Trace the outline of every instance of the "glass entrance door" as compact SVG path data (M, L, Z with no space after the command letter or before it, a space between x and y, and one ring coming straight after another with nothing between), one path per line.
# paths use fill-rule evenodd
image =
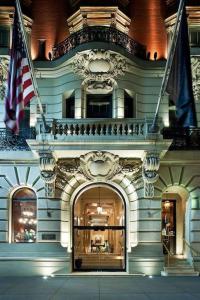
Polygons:
M125 262L126 252L125 254L126 233L124 213L124 204L120 197L116 193L111 190L102 187L100 188L93 188L93 196L91 200L90 195L91 191L84 194L76 203L74 209L73 243L73 271L125 271Z
M91 228L81 227L74 227L74 244L76 245L74 251L74 270L116 270L120 271L125 270L125 262L124 243L125 229L122 227L117 228L111 227L107 228L103 227L95 227Z
M167 254L167 248L172 254L176 254L176 201L174 200L163 200L162 203L162 240L164 245L163 250L164 254Z

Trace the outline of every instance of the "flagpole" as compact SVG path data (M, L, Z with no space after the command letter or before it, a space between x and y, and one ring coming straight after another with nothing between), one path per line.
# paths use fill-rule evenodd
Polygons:
M158 117L161 101L165 93L169 77L170 72L172 65L173 59L175 52L177 40L179 32L181 19L182 17L185 0L180 0L175 26L172 39L171 46L169 51L169 55L166 63L165 70L159 94L158 99L156 110L150 131L152 133L157 133L159 129L158 121Z
M24 24L22 16L22 12L19 0L16 0L16 6L18 13L20 23L22 32L23 40L25 45L25 49L29 65L30 69L30 73L32 78L32 81L35 93L39 107L41 117L42 117L43 124L45 132L47 132L49 131L49 127L47 125L43 109L42 105L41 100L38 89L38 85L34 74L34 69L31 57L29 52L28 45L26 37Z

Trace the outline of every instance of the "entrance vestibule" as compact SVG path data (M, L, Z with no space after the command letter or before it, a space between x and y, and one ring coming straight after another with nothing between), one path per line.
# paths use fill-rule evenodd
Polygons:
M188 210L187 205L188 207L188 200L187 202L189 196L186 190L181 187L177 187L173 186L168 188L166 192L163 194L162 201L162 231L163 251L165 255L167 251L170 251L170 255L185 255L185 244L184 240L188 238L187 236L187 232L185 232L185 227L188 220L188 216L187 214Z
M109 188L101 186L94 186L82 193L75 201L73 209L73 270L77 271L90 270L99 271L97 270L112 271L125 271L126 228L125 223L125 206L124 202L117 192Z

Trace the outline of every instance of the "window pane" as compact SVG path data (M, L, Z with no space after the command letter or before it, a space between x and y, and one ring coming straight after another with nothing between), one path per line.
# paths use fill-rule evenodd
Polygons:
M69 99L66 100L66 118L74 118L75 116L75 98L73 94Z
M112 116L112 94L105 95L101 95L96 94L92 95L87 95L87 118L111 118Z
M22 188L24 189L20 189L14 193L12 200L12 205L13 237L13 242L19 243L20 242L36 242L37 220L36 195L33 191L27 188Z
M124 253L125 235L125 230L111 229L107 229L106 228L99 230L84 230L74 229L74 245L75 243L74 252L74 270L121 270L125 269L125 257Z
M127 118L131 118L135 117L134 114L134 99L130 96L129 95L126 91L124 97L124 117Z
M0 27L0 47L9 47L9 30L8 28Z
M200 46L200 31L191 31L190 34L190 41L191 47L196 47Z

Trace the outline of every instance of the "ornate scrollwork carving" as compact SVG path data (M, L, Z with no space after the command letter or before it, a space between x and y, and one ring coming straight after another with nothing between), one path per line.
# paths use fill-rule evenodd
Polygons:
M39 151L40 161L40 175L43 180L45 183L45 189L46 197L50 198L54 197L55 187L56 174L55 167L55 160L53 156L51 151L45 150L41 150L43 151Z
M93 152L90 152L80 157L80 170L85 176L87 178L94 181L104 180L108 180L112 178L118 171L119 173L119 158L118 156L108 152L102 152L97 151Z
M120 158L118 156L108 152L94 151L80 156L80 158L64 159L58 161L56 171L57 169L56 186L59 190L64 190L68 182L74 177L78 176L83 182L89 180L93 182L102 181L113 180L118 174L122 174L128 178L136 184L138 184L138 180L141 179L141 160L137 159L127 158L129 159Z
M79 172L80 163L78 158L74 158L70 159L64 159L59 161L57 166L57 170L60 175L59 177L62 178L64 177L66 182L66 178L68 180L72 177Z
M7 87L8 68L9 62L8 58L4 57L0 57L0 100L4 100Z
M125 59L121 55L110 52L112 51L98 50L91 50L91 51L83 53L76 54L73 64L74 73L82 77L84 80L83 84L86 85L87 90L95 90L99 88L103 89L112 90L115 80L118 77L124 75L127 68L127 64Z
M192 74L193 88L194 96L196 101L199 100L200 100L200 58L198 57L193 56L191 59Z
M160 162L159 154L154 152L148 152L150 153L146 153L146 155L143 161L142 176L143 176L144 184L144 196L148 198L152 198L154 195L154 183L158 180L159 174L156 172L159 170Z

